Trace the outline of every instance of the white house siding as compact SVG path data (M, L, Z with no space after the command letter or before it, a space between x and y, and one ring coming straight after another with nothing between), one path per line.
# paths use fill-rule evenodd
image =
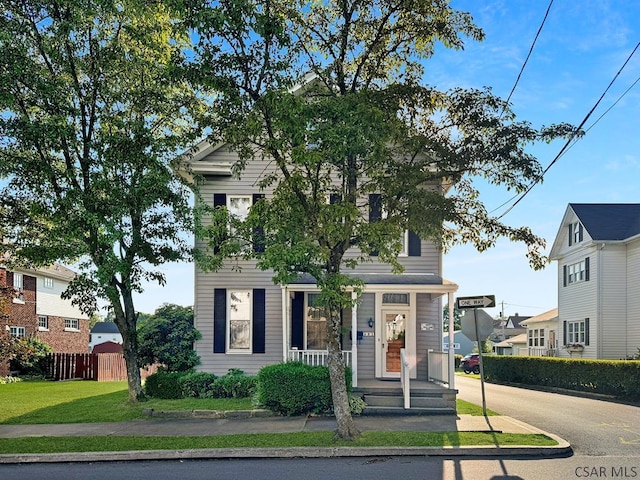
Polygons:
M627 315L626 299L627 293L627 271L626 246L608 244L603 247L599 247L599 259L598 263L599 273L597 278L599 282L599 311L602 321L598 322L600 343L598 344L599 352L598 358L607 359L620 359L626 357Z
M88 319L87 315L82 313L78 308L73 306L69 300L64 300L60 298L61 293L67 288L68 282L55 278L53 281L53 288L48 288L44 287L44 277L36 274L36 311L37 315L55 316L59 317L77 319Z
M636 355L640 346L640 240L636 240L627 247L627 320L626 329L627 333L626 340L626 356Z
M582 358L597 358L597 330L598 326L597 309L597 291L598 265L595 248L577 248L559 261L558 276L558 283L559 287L558 302L560 326L559 336L560 340L559 356L566 357L571 355L561 347L567 343L563 335L563 321L576 321L589 318L590 328L590 345L585 347ZM589 255L590 260L590 280L563 286L564 277L563 272L564 265L570 265L582 260Z

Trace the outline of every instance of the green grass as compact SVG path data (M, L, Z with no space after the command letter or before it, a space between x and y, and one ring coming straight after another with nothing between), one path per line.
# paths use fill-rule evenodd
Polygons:
M136 404L129 402L126 382L101 382L81 381L59 382L33 381L0 385L0 424L45 424L68 423L117 422L143 418L142 409L149 408L162 411L203 409L208 410L243 410L252 408L251 399L192 399L172 400L150 399Z
M510 446L517 445L540 446L553 446L558 444L555 440L540 434L512 434L477 432L369 432L363 432L359 439L353 442L334 441L334 432L305 432L278 434L252 434L209 436L162 436L140 437L113 436L95 437L40 437L0 439L0 454L9 454L85 452L145 450L173 450L229 448L250 448L329 447L343 446L358 447L393 446L441 447L446 446Z
M464 414L478 416L482 416L483 414L482 407L472 403L460 399L456 399L456 406L457 414L462 415ZM495 412L487 408L487 416L495 416L500 415Z

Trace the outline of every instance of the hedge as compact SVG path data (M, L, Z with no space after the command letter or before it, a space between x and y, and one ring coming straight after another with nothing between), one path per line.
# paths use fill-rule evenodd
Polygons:
M548 357L490 356L483 356L485 377L488 381L520 383L522 384L560 388L615 396L621 398L640 398L640 361L634 360L605 360L571 359Z
M328 368L324 366L311 366L298 362L287 362L263 367L257 374L257 385L256 400L260 405L283 415L291 416L309 413L326 413L332 411L333 406L332 401L330 377ZM347 392L351 391L351 376L348 369L346 373L347 385Z

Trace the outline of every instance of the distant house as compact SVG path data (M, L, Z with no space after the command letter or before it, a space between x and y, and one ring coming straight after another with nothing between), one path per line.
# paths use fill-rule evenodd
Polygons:
M454 334L454 346L455 354L466 355L472 352L476 346L475 342L470 340L467 336L462 333L462 331L457 330L453 332ZM443 335L443 350L447 351L449 347L449 333L446 331Z
M520 324L521 322L531 317L529 316L520 316L517 312L515 315L504 318L495 319L493 325L494 329L489 338L494 344L499 343L512 337L526 333L526 328Z
M558 275L559 357L575 356L598 359L621 359L635 354L640 346L640 204L572 204L567 207L550 253L550 258L558 262Z
M120 345L119 351L122 351L123 338L117 326L114 322L97 322L92 328L90 333L89 348L90 352L95 352L96 346L109 342ZM105 351L100 353L106 353Z
M559 344L559 330L558 307L538 315L530 318L521 322L527 329L527 352L528 356L557 356Z
M494 353L498 355L527 355L527 333L523 333L509 338L508 339L493 345Z
M65 353L88 353L89 326L88 317L69 301L61 299L61 294L76 275L73 271L60 265L45 268L8 270L5 266L0 265L0 286L7 286L15 288L16 296L10 305L8 318L0 318L0 327L9 331L11 335L20 338L33 335L51 346L54 352ZM8 366L0 364L0 375L8 373Z

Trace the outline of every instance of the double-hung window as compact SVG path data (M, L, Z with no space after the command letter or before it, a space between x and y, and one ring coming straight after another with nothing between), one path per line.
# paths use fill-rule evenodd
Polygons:
M228 302L229 307L228 316L228 326L227 353L251 353L252 340L251 336L252 330L252 304L251 291L247 290L230 290L228 293L229 297Z
M585 266L585 262L584 260L568 266L568 273L567 282L570 284L580 282L585 280L585 274L586 270Z
M584 344L586 337L586 329L585 320L578 321L568 322L567 327L567 334L568 336L566 340L567 344L574 344L579 343Z
M24 278L22 273L13 272L13 284L14 288L21 292L23 290L24 286Z
M319 295L314 293L309 293L307 296L306 332L306 337L307 349L312 350L323 350L327 348L327 313L325 309L314 305L315 302Z
M41 331L47 331L49 330L48 317L45 315L42 315L38 316L38 329Z
M26 335L26 328L22 326L10 326L9 329L10 334L14 337L18 338L19 339L24 338Z
M80 330L79 325L79 319L66 318L64 319L65 323L65 330L72 331L78 331Z
M43 282L44 287L50 289L52 289L54 286L54 282L53 278L48 277L44 277Z
M229 214L230 225L229 226L229 233L231 238L234 240L241 251L249 245L249 240L245 238L240 238L238 235L238 231L234 224L245 221L248 216L252 203L252 196L241 196L227 195L227 207Z

